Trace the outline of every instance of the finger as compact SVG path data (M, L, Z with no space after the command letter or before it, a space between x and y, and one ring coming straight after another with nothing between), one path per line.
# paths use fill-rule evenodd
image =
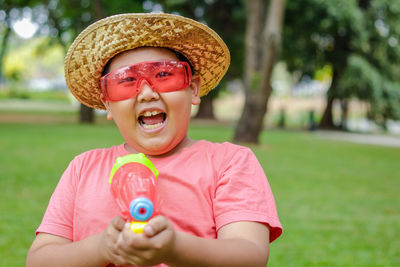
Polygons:
M126 223L124 226L123 230L118 238L118 243L119 247L121 250L133 252L133 250L145 250L149 248L149 240L147 236L146 238L146 235L139 233L133 233L130 227L130 223Z
M120 217L114 217L110 222L105 232L107 239L113 241L111 242L115 242L116 241L118 236L122 230L124 222L122 218ZM121 221L122 223L122 228L121 225Z
M153 218L146 224L146 225L143 230L145 235L148 237L152 237L163 231L169 227L170 225L169 221L163 216L157 216Z
M125 220L121 217L119 216L114 217L111 221L111 224L114 228L120 232L123 230L125 224Z

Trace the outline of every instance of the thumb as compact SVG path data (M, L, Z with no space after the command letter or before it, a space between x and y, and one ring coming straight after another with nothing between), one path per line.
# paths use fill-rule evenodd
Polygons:
M114 217L111 221L111 224L116 230L121 231L122 231L125 224L125 220L121 217L119 216Z

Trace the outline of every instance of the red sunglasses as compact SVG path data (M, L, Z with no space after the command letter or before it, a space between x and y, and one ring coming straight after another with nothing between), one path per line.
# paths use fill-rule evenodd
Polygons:
M191 77L191 71L188 63L183 61L153 61L151 62L144 62L124 67L113 71L103 76L100 80L101 84L100 85L103 96L103 100L112 101L119 101L128 99L137 96L141 90L142 81L145 80L155 92L162 93L182 90L190 85Z

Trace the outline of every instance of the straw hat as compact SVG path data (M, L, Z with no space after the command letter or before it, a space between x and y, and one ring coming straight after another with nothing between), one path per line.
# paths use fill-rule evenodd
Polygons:
M80 33L68 50L65 60L65 76L66 82L71 92L79 101L88 106L99 109L105 109L100 98L99 80L106 63L116 55L124 51L146 46L151 47L163 47L172 49L181 53L188 58L197 74L199 74L201 82L200 95L205 95L218 84L228 69L230 62L229 50L221 38L213 30L201 23L178 15L159 13L132 13L111 16L93 23Z

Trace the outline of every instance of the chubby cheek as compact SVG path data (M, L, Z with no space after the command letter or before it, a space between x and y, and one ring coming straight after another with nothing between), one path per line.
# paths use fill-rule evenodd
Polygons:
M113 119L115 123L123 135L124 135L124 131L128 130L130 128L134 127L136 122L136 114L134 113L133 102L132 100L124 100L126 101L121 101L109 104L108 116L109 119Z
M132 114L134 110L135 101L132 97L131 99L124 100L116 102L112 102L110 103L110 107L114 115L125 116L132 115Z
M188 107L191 108L191 93L190 89L186 89L186 90L174 92L166 93L162 94L162 96L169 109L170 110L180 112L186 111Z
M186 96L179 99L175 99L169 102L168 109L168 114L170 121L168 122L175 124L186 124L189 122L191 113L191 106L190 97Z

